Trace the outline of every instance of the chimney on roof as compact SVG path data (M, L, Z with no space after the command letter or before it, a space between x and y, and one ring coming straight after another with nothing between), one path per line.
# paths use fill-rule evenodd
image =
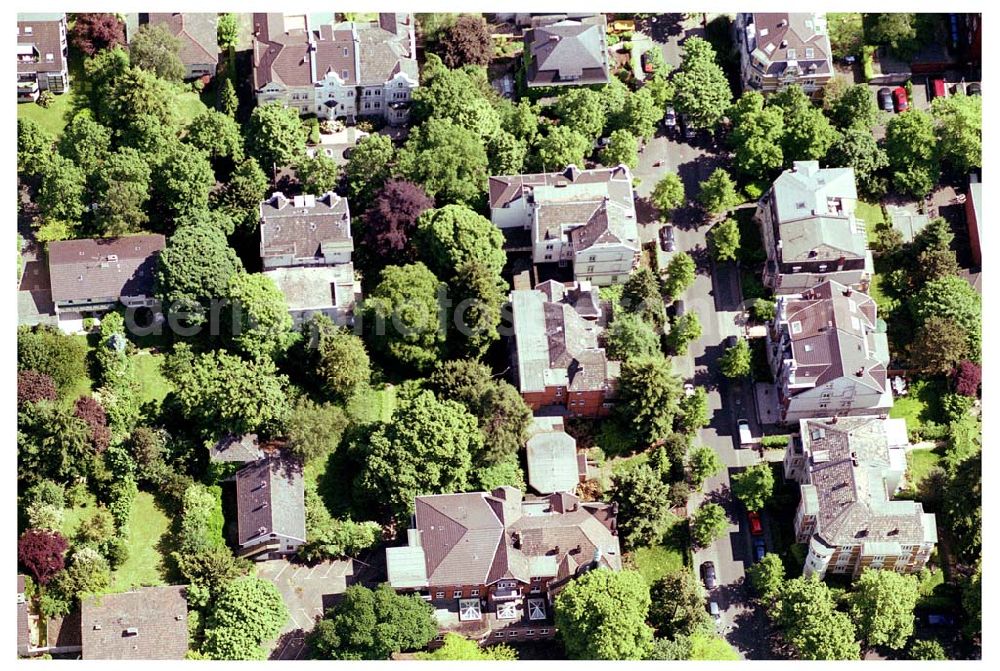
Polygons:
M849 286L848 285L842 294L846 297L851 297L853 293L853 289Z
M581 172L577 166L571 164L564 170L563 174L569 181L574 182L579 176Z
M863 377L866 368L862 367L855 372L856 377Z
M272 205L278 209L281 209L288 201L288 200L283 193L284 192L278 191L273 193L269 201Z
M128 627L123 632L123 636L127 637L131 637L138 636L139 632L138 628L134 627Z
M787 19L783 19L779 22L778 26L780 27L784 27L788 25L788 21ZM783 45L785 44L784 42Z
M554 34L550 34L547 40L551 43L558 43L561 39L560 35Z
M516 549L520 549L521 543L520 534L517 532L512 532L511 537L511 543L512 547Z
M263 535L267 532L267 528L265 526L261 526L258 530L258 535Z

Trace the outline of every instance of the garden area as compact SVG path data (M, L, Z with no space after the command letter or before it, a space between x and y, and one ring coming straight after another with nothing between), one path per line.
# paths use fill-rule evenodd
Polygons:
M665 577L684 571L688 571L691 563L689 551L690 543L687 532L687 520L670 514L669 528L660 544L639 548L626 554L626 561L641 574L648 584L652 585Z

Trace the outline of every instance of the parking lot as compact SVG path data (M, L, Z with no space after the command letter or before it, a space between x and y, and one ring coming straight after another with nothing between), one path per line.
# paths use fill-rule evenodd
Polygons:
M300 659L304 653L304 638L324 612L336 602L337 595L342 594L353 581L354 573L353 560L326 561L311 566L291 562L287 560L271 560L259 563L256 569L259 577L272 581L278 589L289 611L289 620L285 625L271 655L271 659Z

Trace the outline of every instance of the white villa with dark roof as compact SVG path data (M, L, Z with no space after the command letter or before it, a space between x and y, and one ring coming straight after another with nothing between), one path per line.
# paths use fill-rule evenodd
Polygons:
M641 247L637 222L631 174L627 166L582 170L571 164L563 172L489 177L489 199L492 222L501 229L521 229L530 231L533 263L573 263L574 279L600 286L624 283L638 263Z
M317 21L308 14L254 13L253 83L258 105L277 100L303 114L314 114L321 119L343 119L352 124L362 117L382 116L391 125L406 124L412 92L419 84L413 14L402 13L380 13L375 23L344 22L335 24Z
M826 15L822 13L737 13L735 25L741 64L741 78L745 89L758 90L766 94L793 84L798 85L809 95L819 95L834 76L831 45L827 29Z
M868 415L887 415L894 402L887 374L889 358L887 336L878 326L876 302L869 296L833 281L827 281L797 296L778 296L775 319L767 327L767 356L774 376L780 408L780 423L794 423L805 418Z
M830 573L848 574L856 579L866 568L915 573L924 568L937 541L936 516L925 512L919 502L891 499L901 486L907 466L906 457L908 442L905 420L870 417L850 417L826 419L802 419L799 423L799 437L790 438L784 461L785 478L799 483L801 494L795 520L796 542L809 545L803 569L804 576L815 575L821 579Z
M610 77L606 19L602 13L572 17L561 15L543 15L532 17L531 22L532 28L525 32L524 41L527 66L526 81L528 87L607 84Z
M868 246L865 222L856 216L857 195L854 172L851 168L820 168L818 161L797 161L790 170L784 171L758 203L755 216L760 225L767 258L763 278L764 284L778 294L794 294L810 288L828 279L866 291L874 269L872 254Z
M361 298L360 282L355 276L352 260L354 245L350 223L350 212L347 200L330 191L319 196L305 195L288 198L279 191L260 205L260 251L264 272L285 296L290 314L297 328L317 314L323 314L339 325L349 325L352 321L355 307Z

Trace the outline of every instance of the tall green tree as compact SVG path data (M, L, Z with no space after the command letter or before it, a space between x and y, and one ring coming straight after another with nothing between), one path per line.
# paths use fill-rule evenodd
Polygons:
M848 88L834 100L830 104L830 115L835 124L842 129L859 128L869 131L875 123L878 117L878 110L870 89L866 84L856 84Z
M238 15L233 13L227 13L219 16L217 24L217 44L223 52L236 47L239 37L240 24Z
M592 141L601 136L607 121L607 114L605 106L598 92L589 88L575 87L569 87L559 97L553 109L554 113L561 123Z
M314 659L362 660L386 660L396 652L424 648L438 632L432 607L416 595L398 595L388 584L384 583L374 590L360 585L349 586L340 601L328 611L307 639L309 656Z
M652 91L647 87L643 87L628 97L619 118L620 122L619 130L625 131L636 138L650 139L655 132L657 124L664 117L664 109L654 101Z
M137 33L133 35L129 41L129 57L132 65L153 73L160 78L167 81L179 81L184 77L186 70L180 57L181 41L176 37L164 26L147 24L140 27Z
M871 196L880 196L886 189L885 179L879 175L889 166L889 159L885 150L880 147L869 129L858 126L851 126L844 130L830 148L827 158L830 165L853 168L857 185L862 192Z
M663 272L662 289L665 296L669 299L676 299L693 284L696 278L696 266L692 257L686 252L681 251L674 254L671 258Z
M123 147L111 154L100 169L97 178L97 189L98 199L94 214L96 225L106 236L118 236L139 232L148 220L145 208L149 198L152 173L147 162L139 152L129 147Z
M315 347L315 358L314 369L323 386L325 392L334 399L339 400L349 399L358 389L369 384L371 377L371 368L369 355L361 338L344 328L335 326L329 318L324 315L316 315L304 331L308 342Z
M650 199L660 212L662 217L668 217L672 211L684 204L685 200L684 184L676 173L666 173L655 186L650 196Z
M712 129L725 112L732 101L732 93L724 72L716 61L716 54L710 43L698 36L684 41L682 48L682 58L679 70L673 77L673 83L675 87L674 106L678 112L686 115L691 126L695 128Z
M726 171L722 168L717 168L706 181L700 182L698 200L709 214L717 215L731 209L743 201L737 192L735 183Z
M680 317L676 318L666 338L667 343L672 352L679 354L686 353L689 344L701 338L702 334L702 328L700 320L696 312L692 311L686 313Z
M753 180L766 180L785 163L782 140L785 132L784 115L780 107L766 105L762 94L751 90L743 94L730 109L729 114L732 125L732 131L729 136L730 145L735 149L734 163L739 173Z
M643 660L651 650L653 642L652 629L645 623L651 603L648 586L640 573L629 570L615 572L600 568L585 573L580 577L568 583L556 598L554 606L555 623L560 632L568 655L571 659L597 660Z
M606 166L625 165L633 170L638 166L638 141L628 130L618 129L611 133L608 144L600 153L601 162Z
M622 312L637 314L656 328L662 328L666 318L664 304L659 280L653 272L647 268L643 267L631 274L623 286L620 302L620 308Z
M592 143L587 137L567 126L550 126L547 133L536 140L535 151L536 169L545 172L561 171L569 165L583 166L585 157L592 151Z
M35 199L42 219L47 222L62 221L72 225L79 221L85 210L86 176L82 169L68 159L54 153L49 158L43 167L41 183Z
M952 96L935 98L931 105L931 113L937 125L937 132L942 160L951 166L956 173L963 175L982 165L982 97L978 95L967 96L961 94Z
M215 159L225 157L237 162L243 160L244 140L238 123L229 114L211 109L206 109L193 119L187 127L186 141L196 147L207 153L210 158Z
M783 584L785 579L785 571L783 563L779 555L772 553L766 553L762 560L747 569L747 575L754 590L760 598L768 602L776 595Z
M731 479L731 486L734 496L738 499L751 511L761 511L773 495L775 482L770 464L766 462L761 462L748 467L743 471L734 475Z
M390 423L380 426L368 438L364 447L364 466L356 484L370 501L386 505L399 520L407 520L413 509L416 495L462 491L467 487L471 466L471 455L482 450L482 437L475 418L460 404L454 401L436 399L431 391L421 391L411 398L402 400L397 406Z
M288 346L290 333L293 325L285 297L268 275L257 273L236 273L230 277L226 296L230 302L231 320L225 325L233 330L225 332L226 339L239 351L255 359L274 357L282 353Z
M246 576L235 580L224 587L209 612L206 621L205 642L201 651L210 659L259 659L263 657L263 650L259 650L261 644L274 638L289 618L289 612L274 582L255 576ZM253 649L254 644L258 650Z
M337 449L342 435L348 424L348 420L344 412L340 407L327 403L316 403L305 396L296 402L287 419L288 450L305 463L328 457Z
M732 379L744 377L750 374L752 360L749 345L745 339L739 339L736 345L727 348L719 360L720 371L728 378Z
M694 486L700 490L706 480L721 471L725 466L716 452L707 446L700 446L691 450L687 460L687 465L690 472L690 478Z
M418 245L427 264L438 277L450 278L460 266L471 261L480 263L498 275L507 260L503 248L504 239L500 230L487 219L465 205L446 205L440 208L425 211L417 218L417 231Z
M182 309L189 309L198 305L207 307L212 299L222 298L226 295L230 278L235 274L242 272L242 264L235 252L229 245L223 232L216 227L204 224L182 226L169 238L165 249L161 252L156 272L156 290L166 310L172 309L176 303ZM201 319L195 314L191 319L197 323Z
M698 430L708 425L710 420L707 393L704 387L697 387L693 393L682 398L680 402L680 411L675 422L675 427L678 432L694 435Z
M303 156L296 160L294 167L296 175L305 193L319 195L335 189L339 178L340 168L336 161L321 151L317 151L313 157Z
M686 570L670 573L653 583L650 592L652 601L649 616L649 623L655 628L657 636L661 638L687 637L712 626L711 619L705 608L705 594L693 571Z
M724 535L728 526L728 520L724 509L716 503L703 503L694 514L691 524L691 538L697 546L706 547L716 540Z
M903 649L914 630L914 609L920 596L918 579L912 575L904 575L894 571L866 569L856 582L850 598L850 614L858 629L859 636L870 646L885 646L895 650Z
M36 122L32 119L19 116L17 122L17 166L18 174L23 176L32 177L42 174L45 165L52 154L54 138Z
M782 89L771 96L769 103L782 110L784 116L783 133L781 141L782 152L786 166L795 161L810 160L818 160L824 157L838 135L820 108L817 108L799 86L793 85Z
M939 156L941 150L938 144L933 119L929 113L914 109L906 113L893 116L886 126L885 146L895 187L906 194L918 197L927 195L938 181L940 174Z
M661 356L636 358L622 363L619 381L619 417L641 446L649 446L671 434L674 420L679 408L679 400L682 393L681 378L673 371L669 360Z
M500 338L499 328L502 318L502 308L506 303L509 289L499 272L481 260L472 259L461 263L452 282L455 303L452 315L451 332L454 351L461 351L474 358L482 357L491 345Z
M608 357L614 360L623 361L643 357L652 357L660 355L660 337L651 324L635 314L622 314L615 317L612 322L605 331L605 346Z
M383 271L380 282L364 301L362 308L367 333L371 346L401 364L418 371L427 371L443 356L446 340L446 331L441 322L442 307L439 299L445 287L422 262L403 266L390 266Z
M488 159L480 136L473 132L446 119L432 118L422 125L412 129L406 143L399 153L396 169L398 175L422 186L427 194L435 198L439 204L454 203L476 206L485 192Z
M918 325L924 325L934 316L948 319L962 327L966 332L970 358L974 361L979 361L981 357L982 341L982 297L963 279L957 276L948 276L927 283L913 298L911 304L913 313Z
M305 139L297 111L293 108L287 108L276 100L256 107L251 115L247 130L247 146L249 152L265 170L289 165L305 152Z
M712 228L709 233L709 246L716 261L735 261L740 247L740 231L737 223L733 218L728 218Z
M671 501L669 485L662 480L659 474L646 464L642 464L615 477L612 496L619 506L618 521L623 542L625 548L632 549L655 544L661 541L672 519L670 511Z
M165 159L153 170L154 189L159 205L175 217L189 214L195 211L207 209L210 194L215 185L215 177L207 154L196 147L178 142L166 153Z
M836 609L836 604L828 586L813 576L797 578L784 582L778 590L772 618L786 640L797 651L797 658L808 660L857 660L860 654L854 622L849 615Z
M251 157L247 157L237 165L230 179L218 196L218 207L229 215L235 223L245 230L253 230L259 224L259 205L267 195L269 183L268 178L255 159Z
M59 153L72 161L83 170L88 177L92 177L99 169L101 165L108 156L112 149L112 133L109 128L96 122L89 110L84 109L77 112L64 129L58 145Z

